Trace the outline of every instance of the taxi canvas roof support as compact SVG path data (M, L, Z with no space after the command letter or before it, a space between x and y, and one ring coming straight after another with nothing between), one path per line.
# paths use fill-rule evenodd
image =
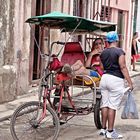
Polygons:
M66 14L58 12L54 12L43 15L37 16L35 16L30 18L25 21L28 23L35 24L40 26L44 26L49 28L52 29L59 29L63 32L73 32L73 31L78 34L79 33L88 33L93 34L97 33L100 34L104 32L115 31L116 29L116 24L114 23L109 22L99 21L83 18L84 17L73 16Z
M52 12L47 14L38 16L34 16L26 20L26 23L37 25L41 27L42 27L42 29L48 28L48 32L50 32L50 29L58 29L62 32L69 32L70 34L70 35L66 42L68 41L72 34L87 34L100 35L104 35L107 33L105 32L114 31L116 30L116 24L114 23L109 22L99 21L88 19L82 17L74 16L66 14L59 12ZM39 44L36 39L35 35L33 33L33 35L35 42L35 43L38 48L39 53L40 51L40 55L43 59L44 55L41 52ZM49 59L51 58L51 54L52 46L53 42L50 46L50 38L48 38L48 49ZM62 47L58 54L60 53L63 48Z

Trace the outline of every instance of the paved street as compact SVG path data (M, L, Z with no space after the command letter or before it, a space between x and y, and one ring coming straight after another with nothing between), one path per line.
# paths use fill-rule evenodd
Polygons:
M89 114L91 115L85 116L75 117L66 124L61 126L61 129L60 134L58 140L95 140L93 139L100 140L104 140L105 138L101 136L98 136L98 131L95 127L93 119L93 114ZM124 135L124 136L123 140L140 140L140 133L139 135L140 129L140 119L138 120L122 120L120 117L120 115L122 111L122 109L121 108L118 112L116 122L116 129ZM12 139L9 128L9 122L7 119L6 121L0 122L0 140L12 140ZM140 112L140 76L136 76L138 77L133 78L135 88L134 91L134 97L135 97L139 112Z
M121 92L129 93L128 81L132 82L128 76L128 71L134 83L134 88L132 92L134 96L140 118L140 17L140 0L0 0L0 140L90 140L106 140L105 136L100 136L99 134L102 127L102 114L100 104L103 97L100 92L100 77L105 71L120 76L122 71L124 76L127 80L125 84L126 89ZM114 113L116 113L115 125L112 131L115 129L124 136L122 140L140 140L140 119L121 119L121 115L128 96L124 96L120 105L120 109ZM103 83L110 83L110 90L115 84L113 79L108 77ZM122 137L114 133L110 137ZM130 104L130 110L134 110L133 105ZM106 128L109 130L110 126L107 124ZM131 116L135 113L129 111ZM112 102L116 103L117 99ZM110 110L109 114L113 114ZM111 119L108 114L109 121ZM112 96L115 96L112 91ZM106 130L104 134L109 131ZM125 69L126 66L129 70ZM117 88L115 87L114 93ZM104 65L101 64L101 60Z
M78 117L74 119L75 120L63 127L60 134L59 140L95 140L93 139L99 140L103 140L106 138L99 136L98 135L98 130L95 128L93 120L92 121L93 117L91 113L89 116L85 117ZM116 129L124 135L124 136L123 140L140 140L140 133L139 135L140 129L140 119L136 120L123 120L119 117L121 116L122 108L118 111L116 121ZM138 77L133 78L135 88L134 91L134 97L135 97L139 113L140 111L140 76L136 76ZM139 114L140 116L140 113Z

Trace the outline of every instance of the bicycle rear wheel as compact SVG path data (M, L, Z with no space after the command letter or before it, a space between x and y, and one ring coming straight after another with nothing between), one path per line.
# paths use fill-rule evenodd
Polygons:
M60 125L59 120L56 113L55 112L51 107L47 106L46 115L44 119L39 123L38 122L38 121L41 115L43 107L42 104L39 107L39 102L35 101L31 101L33 102L28 102L22 105L17 108L12 116L10 124L10 128L11 134L14 140L56 140L58 136L60 128L59 129Z
M96 99L96 104L94 106L94 122L97 129L101 129L102 128L101 117L100 104L100 99Z

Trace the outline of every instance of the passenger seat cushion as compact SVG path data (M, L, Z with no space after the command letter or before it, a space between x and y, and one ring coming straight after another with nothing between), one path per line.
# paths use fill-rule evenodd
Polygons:
M83 54L79 53L74 54L76 53L68 53L63 55L61 60L62 64L66 64L67 63L71 65L75 63L77 60L81 60L81 61L84 65L85 56L84 58Z
M84 65L85 59L85 55L79 42L68 42L65 46L63 54L61 58L61 62L64 64L68 63L68 64L72 65L73 64L78 60L82 60L81 61Z

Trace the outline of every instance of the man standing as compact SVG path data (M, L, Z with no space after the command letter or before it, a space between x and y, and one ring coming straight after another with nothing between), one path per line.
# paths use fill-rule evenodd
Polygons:
M100 85L102 98L101 104L102 124L102 128L100 132L100 135L104 135L108 138L112 139L122 138L123 136L117 133L114 128L115 117L116 115L116 111L118 108L120 104L122 98L126 89L125 87L125 83L124 79L126 79L131 90L133 87L132 82L129 75L128 70L126 66L125 58L125 54L123 50L122 49L117 47L117 43L119 39L117 33L113 31L112 31L107 34L106 39L108 43L108 48L105 49L101 54L100 59L101 57L101 62L103 66L104 70L104 73L101 79ZM107 125L108 123L108 127Z

